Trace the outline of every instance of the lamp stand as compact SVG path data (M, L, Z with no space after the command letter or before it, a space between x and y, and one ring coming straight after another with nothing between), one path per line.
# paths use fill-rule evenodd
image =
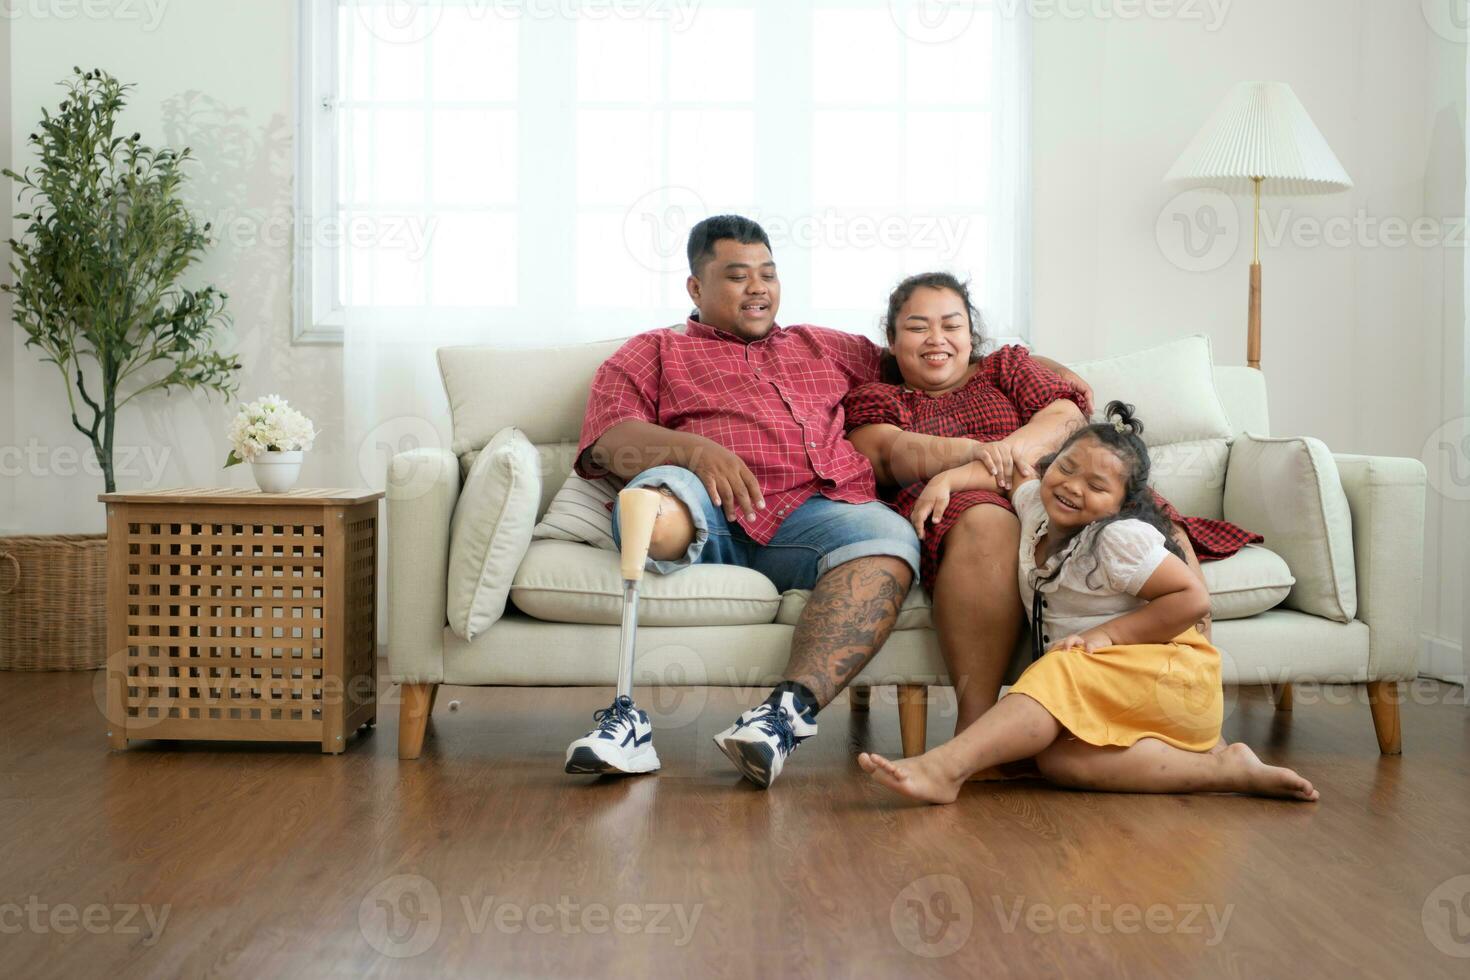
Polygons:
M1247 361L1250 367L1260 370L1261 336L1261 267L1259 255L1259 234L1261 186L1263 178L1253 177L1254 190L1253 251L1253 260L1250 267L1249 278Z

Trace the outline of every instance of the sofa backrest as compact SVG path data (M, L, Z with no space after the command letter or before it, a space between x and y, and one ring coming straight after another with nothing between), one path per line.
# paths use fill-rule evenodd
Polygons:
M590 385L596 370L622 343L622 339L568 346L539 348L501 348L486 346L445 347L436 352L452 415L452 451L461 458L464 468L502 427L518 426L541 453L543 472L542 498L538 519L563 483L573 463ZM1269 435L1265 385L1261 372L1248 367L1214 367L1214 377L1234 435L1244 431Z

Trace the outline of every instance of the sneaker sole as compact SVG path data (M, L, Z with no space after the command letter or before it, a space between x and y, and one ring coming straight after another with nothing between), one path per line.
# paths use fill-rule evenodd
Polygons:
M774 757L773 751L766 744L731 738L720 743L722 750L744 777L763 789L768 788L773 780L771 768Z
M565 773L570 774L641 774L656 771L661 767L656 753L650 744L646 752L640 751L631 755L620 765L601 757L589 746L579 746L570 753L565 764Z

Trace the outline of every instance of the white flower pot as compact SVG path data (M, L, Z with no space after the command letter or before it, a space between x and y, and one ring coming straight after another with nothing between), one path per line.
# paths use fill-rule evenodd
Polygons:
M268 493L284 493L294 486L298 478L304 454L302 450L292 451L267 451L258 454L251 464L252 471L256 482L261 491Z

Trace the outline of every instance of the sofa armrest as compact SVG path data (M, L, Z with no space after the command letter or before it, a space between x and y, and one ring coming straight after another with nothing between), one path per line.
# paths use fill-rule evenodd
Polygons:
M1353 519L1353 534L1359 604L1357 618L1370 626L1368 680L1400 680L1414 678L1418 672L1422 594L1426 467L1417 459L1334 454Z
M386 485L387 511L387 622L389 673L394 680L418 683L437 683L443 681L443 630L447 624L446 597L451 521L460 490L459 462L448 450L422 448L395 455L389 463Z

